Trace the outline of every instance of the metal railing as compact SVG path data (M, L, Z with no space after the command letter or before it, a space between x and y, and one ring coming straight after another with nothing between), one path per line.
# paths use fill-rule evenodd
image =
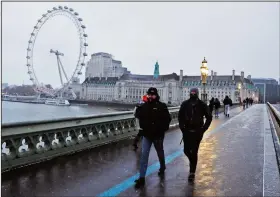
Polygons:
M50 159L59 156L106 144L131 137L137 134L135 119L132 111L126 112L119 112L107 114L57 119L40 121L36 121L2 124L2 148L1 155L2 165L1 170L6 171L18 167ZM178 124L178 115L179 107L173 107L169 109L172 118L171 127L176 127Z
M117 141L129 138L137 134L136 122L132 111L128 111L126 112L118 112L105 114L66 118L38 121L34 121L2 124L2 143L1 156L2 164L1 168L2 172L15 168L51 159L58 156L65 155ZM179 107L170 107L169 109L172 119L170 124L170 128L174 128L178 126L178 117ZM223 105L220 110L223 111Z
M268 102L267 103L268 107L273 117L272 118L270 125L271 125L271 129L273 141L276 154L277 161L279 170L280 170L280 112L272 105Z

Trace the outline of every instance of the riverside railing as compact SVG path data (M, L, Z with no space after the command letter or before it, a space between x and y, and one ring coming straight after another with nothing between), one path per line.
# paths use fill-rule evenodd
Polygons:
M135 119L132 110L128 112L119 112L107 114L68 118L17 123L2 124L2 148L1 155L2 165L1 170L6 171L18 167L51 159L55 157L63 155L106 144L133 136L137 134ZM178 126L178 115L179 107L173 107L169 109L172 119L170 128Z
M132 137L137 134L137 130L132 110L127 112L118 112L107 114L57 119L16 123L12 123L2 124L2 143L1 158L2 162L1 171L7 171L19 167L51 159L58 156L65 155L102 145ZM170 125L170 128L174 128L178 126L178 115L179 107L168 108L172 118ZM223 112L223 106L219 109Z
M272 122L270 122L271 126L271 129L273 141L276 154L277 161L279 170L280 170L280 112L272 105L268 102L267 104L269 109L271 113Z

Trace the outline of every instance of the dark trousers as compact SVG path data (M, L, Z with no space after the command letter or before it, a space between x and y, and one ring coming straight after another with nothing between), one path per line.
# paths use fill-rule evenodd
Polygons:
M145 137L143 137L142 142L142 151L140 163L140 177L145 177L148 165L148 162L151 145L154 144L159 160L160 164L160 169L165 170L166 166L165 165L165 157L164 153L163 144L164 139L158 139L152 140Z
M199 132L194 132L186 131L184 132L183 132L184 150L185 155L188 157L190 165L190 173L195 173L196 171L197 164L198 158L198 152L200 143L203 137L203 134Z

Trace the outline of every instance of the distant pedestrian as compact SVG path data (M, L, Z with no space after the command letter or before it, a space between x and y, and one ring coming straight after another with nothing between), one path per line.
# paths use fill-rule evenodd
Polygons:
M154 144L155 149L156 149L160 164L160 168L158 174L160 176L164 175L166 167L165 162L165 158L163 144L165 133L168 129L171 121L171 117L166 104L161 102L160 101L160 97L156 88L150 87L147 92L148 97L148 101L141 106L141 108L136 109L136 117L139 118L140 128L142 128L143 139L142 140L142 149L140 163L140 175L139 179L135 180L135 187L138 188L145 186L145 177L148 165L148 162L151 145Z
M214 97L212 97L209 103L209 110L211 114L211 116L214 108Z
M249 98L247 96L246 101L246 108L248 108L249 102Z
M148 101L148 99L147 95L145 95L142 97L142 101L141 99L140 104L137 104L135 108L133 113L135 117L136 121L136 126L138 133L134 140L133 145L135 150L139 149L138 148L138 143L142 136L142 128L140 128L139 120L136 116L136 110L141 107L144 103Z
M216 118L220 117L219 116L219 109L221 105L219 100L217 99L219 98L215 98L214 103L215 117Z
M230 106L232 106L232 100L227 96L226 96L223 102L224 103L225 111L225 116L228 117L229 117Z
M180 130L182 131L184 144L184 154L189 158L190 165L189 178L188 176L189 181L193 181L195 177L196 170L198 158L198 152L200 143L203 137L204 132L208 129L210 125L212 120L212 116L207 105L202 101L198 97L199 93L197 88L193 88L190 92L190 98L182 103L179 112L178 117ZM204 115L206 117L206 121L204 124Z
M243 110L245 110L246 106L246 99L244 99L243 102Z

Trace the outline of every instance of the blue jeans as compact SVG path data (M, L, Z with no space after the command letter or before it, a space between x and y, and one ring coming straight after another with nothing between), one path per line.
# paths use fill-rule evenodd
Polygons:
M140 164L140 177L145 177L148 165L148 162L151 145L154 144L160 163L160 168L161 170L165 170L166 166L165 165L165 158L163 146L163 139L161 139L151 140L145 137L143 137L142 142L142 150Z

